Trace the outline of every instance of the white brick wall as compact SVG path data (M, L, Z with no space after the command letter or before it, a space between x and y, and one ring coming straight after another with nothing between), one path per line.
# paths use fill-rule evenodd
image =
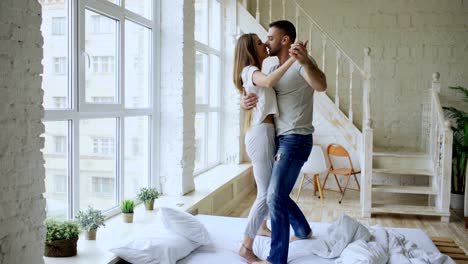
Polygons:
M468 87L467 61L468 57L468 0L462 0L397 0L393 1L377 0L373 1L363 0L352 1L334 0L304 0L298 1L321 26L362 66L363 48L367 46L372 48L372 65L374 77L371 94L372 102L371 110L374 121L374 142L376 146L403 147L417 150L422 145L421 132L421 110L423 102L421 94L428 88L432 73L436 71L440 72L443 86L442 94L452 95L446 87L457 85ZM335 63L334 51L329 45L327 55L331 60L327 62L326 73L329 78L329 94L334 97L335 83L334 79ZM314 35L312 43L313 52L320 64L320 56L321 52L319 35ZM261 20L263 26L269 23L268 11L268 1L260 1L262 13ZM346 113L349 104L347 88L340 89L340 102ZM299 20L299 38L304 39L308 34L308 24L304 24L305 20L302 16ZM281 0L273 0L273 4L277 9L273 14L273 20L282 19ZM357 105L353 104L355 124L361 125L361 108L359 100ZM286 18L295 23L295 10L292 4L286 4ZM362 97L359 80L355 80L353 96L358 99ZM254 11L255 1L250 1L250 9ZM349 72L344 66L342 73Z
M45 236L45 230L43 223L45 216L45 200L42 195L45 191L44 179L45 177L44 162L41 151L45 141L39 136L45 131L40 119L43 117L41 79L42 67L41 63L43 42L40 30L41 18L41 9L38 1L16 0L2 0L0 6L0 163L0 263L43 263L42 255Z
M178 195L188 193L194 189L193 173L195 152L194 146L195 142L195 130L194 126L195 108L195 60L193 27L194 23L194 0L175 0L173 1L161 1L161 110L160 167L160 180L163 193Z

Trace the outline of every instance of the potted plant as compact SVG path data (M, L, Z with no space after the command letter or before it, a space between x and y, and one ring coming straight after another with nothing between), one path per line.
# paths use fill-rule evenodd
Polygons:
M153 210L154 204L155 198L156 200L159 196L159 193L157 192L155 188L141 188L138 194L137 193L137 198L143 202L146 210Z
M85 239L88 240L96 240L96 233L98 228L102 226L105 226L104 222L105 218L100 210L97 210L90 206L85 210L80 210L76 216L76 219L81 228L85 231Z
M68 257L77 255L77 243L79 236L80 231L79 226L76 222L72 221L60 221L52 219L48 219L45 221L46 233L46 239L45 243L44 256L49 257Z
M463 208L463 197L465 186L465 178L468 153L468 113L454 107L444 107L447 117L453 120L452 124L453 136L452 165L452 186L451 190L452 194L451 202L452 208ZM468 103L468 89L463 87L457 86L459 87L448 87L451 89L460 91L463 95L463 101Z
M121 210L123 217L125 223L131 223L133 222L134 208L134 201L132 200L124 200L122 203Z

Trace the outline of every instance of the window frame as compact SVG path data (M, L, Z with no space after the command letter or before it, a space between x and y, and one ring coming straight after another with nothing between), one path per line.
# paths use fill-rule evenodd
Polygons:
M208 55L208 64L205 75L206 80L205 87L205 95L207 99L207 102L203 104L196 104L196 114L201 113L205 113L205 123L204 136L205 140L204 145L204 167L200 168L194 170L194 177L218 165L221 163L222 143L222 118L223 114L222 103L222 93L221 89L224 76L224 62L225 60L224 55L223 34L222 34L225 23L224 14L225 6L223 1L213 0L207 0L208 9L207 14L208 18L208 22L205 29L207 35L206 44L195 39L195 52L199 52ZM208 140L206 140L209 136L210 121L209 114L214 112L218 113L218 124L217 131L218 135L217 146L216 161L208 164L208 149L209 151ZM210 106L210 91L211 83L210 79L211 71L211 55L218 56L220 65L219 71L220 77L217 85L220 89L217 94L218 96L217 100L218 104L217 106ZM219 39L219 50L211 46L212 31L210 27L213 23L213 2L216 1L220 6L220 18L221 22L219 35L217 36Z
M160 97L159 84L159 37L160 23L155 15L152 20L147 19L124 8L124 0L120 1L120 5L103 0L82 0L78 1L68 0L65 4L67 13L66 20L68 32L65 36L68 40L67 54L68 58L67 68L68 72L68 108L64 109L47 108L44 115L43 122L56 121L68 121L68 144L67 153L68 157L67 186L67 219L73 219L80 207L79 202L80 170L79 166L80 160L79 143L80 120L103 118L116 118L118 125L115 147L117 162L115 182L116 198L116 206L102 211L107 217L120 213L119 205L124 196L123 184L124 180L125 140L124 130L126 117L148 116L149 141L148 162L148 185L159 189L159 178L158 171L154 169L159 167L158 139L160 132L160 105L156 103ZM118 103L113 105L105 104L84 104L84 67L87 57L83 54L84 46L84 17L86 9L108 16L119 19L120 23L117 34L119 63L116 69L119 73L119 87L120 99ZM149 104L147 108L134 109L125 107L124 97L125 41L125 20L127 20L151 29L150 40L148 51L152 59L149 62L149 95ZM160 7L159 1L153 1L153 14L158 14Z

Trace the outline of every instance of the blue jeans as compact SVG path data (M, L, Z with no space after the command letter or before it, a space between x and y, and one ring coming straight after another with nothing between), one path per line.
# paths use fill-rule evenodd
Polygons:
M311 229L304 215L295 202L289 196L292 189L298 177L300 171L303 165L307 160L312 147L312 135L307 135L292 134L288 135L281 135L277 137L277 144L278 148L276 154L267 195L267 202L270 212L271 227L272 231L270 253L267 259L270 263L277 264L283 264L287 262L290 234L290 230L289 225L291 224L296 237L304 239L311 233Z

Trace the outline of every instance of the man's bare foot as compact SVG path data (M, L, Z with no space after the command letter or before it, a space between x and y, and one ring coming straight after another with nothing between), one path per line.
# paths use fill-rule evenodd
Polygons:
M271 263L265 260L260 260L262 261L258 261L251 263L254 264L271 264Z
M264 228L260 228L257 233L257 235L262 236L271 237L271 230L267 228L263 229Z
M247 263L253 263L261 261L261 259L260 259L256 256L251 248L248 248L242 244L238 254L247 260Z
M293 235L290 239L290 243L291 242L298 240L302 240L301 238L294 236ZM311 239L312 237L312 230L311 233L304 239Z

